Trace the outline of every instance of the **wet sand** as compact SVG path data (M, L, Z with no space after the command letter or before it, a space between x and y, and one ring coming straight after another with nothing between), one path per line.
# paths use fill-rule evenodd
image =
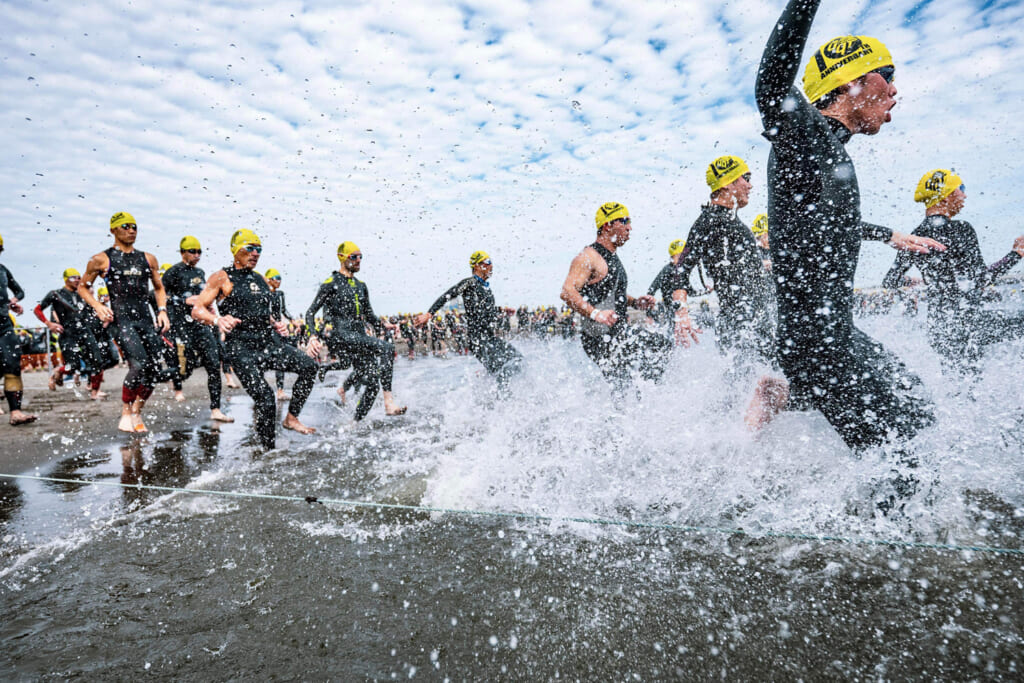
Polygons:
M86 383L78 387L69 382L52 393L47 388L48 376L46 372L30 372L23 374L25 387L24 410L40 416L36 423L15 427L10 426L6 404L0 422L0 472L15 474L31 473L84 448L109 444L124 436L116 429L121 410L120 390L127 368L119 367L106 372L102 389L110 395L103 401L91 401ZM190 428L209 419L208 396L205 371L200 370L184 383L185 402L176 403L169 384L157 387L144 412L148 428L157 433ZM231 396L244 394L244 390L224 388L224 412L232 414Z

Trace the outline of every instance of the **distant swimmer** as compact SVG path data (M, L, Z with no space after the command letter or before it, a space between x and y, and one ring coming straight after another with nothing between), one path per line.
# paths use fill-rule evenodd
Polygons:
M25 298L25 292L4 265L0 264L0 300L3 304L0 316L0 371L3 375L4 393L10 412L10 425L17 426L33 422L37 419L36 415L22 411L23 382L21 376L21 345L9 312L19 315L24 313L19 301ZM0 235L0 253L4 252L4 241Z
M174 344L175 356L180 378L187 378L200 366L206 371L211 419L221 422L234 422L232 418L221 410L222 392L220 346L212 329L199 323L191 314L193 307L206 285L206 274L197 265L201 258L202 250L199 240L193 236L184 236L179 243L181 261L169 267L161 276L167 294L168 310L171 326L169 336Z
M274 321L283 323L287 326L293 319L286 306L284 292L280 289L282 281L281 273L277 269L271 268L266 271L265 278L272 291L271 308L271 316ZM290 397L285 391L285 373L278 369L275 373L275 381L277 392L277 401L287 401ZM298 336L290 331L284 337L285 342L292 346L298 347Z
M766 270L771 271L771 259L769 241L768 219L767 214L763 213L757 215L752 223L751 230L757 242L763 264Z
M392 394L392 388L395 350L393 344L371 336L365 330L370 325L379 335L385 326L393 326L375 315L369 300L368 289L365 283L355 277L362 264L362 252L356 244L346 240L338 246L339 268L321 285L315 298L306 313L307 329L315 330L316 314L323 308L326 322L332 329L325 339L329 353L337 358L349 360L359 374L358 380L365 388L356 409L355 420L362 420L371 409L379 388L383 394L385 414L391 416L405 414L406 407L397 405ZM321 342L315 335L309 343L319 351Z
M925 255L900 253L882 285L893 289L901 286L904 274L912 267L917 267L927 284L928 300L928 335L931 346L959 371L975 371L986 346L1024 336L1024 314L982 309L983 292L995 279L1015 266L1024 255L1024 236L1017 237L1010 252L989 267L984 263L976 230L969 222L954 219L963 208L966 197L966 189L960 176L948 169L934 169L922 177L915 191L914 200L925 205L925 220L914 230L913 235L931 238L946 245L948 250ZM973 284L970 290L962 291L957 281L958 276L969 278Z
M673 346L672 341L663 336L628 324L627 311L629 305L646 311L656 304L654 297L648 294L635 298L627 294L628 280L625 269L616 252L629 240L632 226L628 209L622 204L610 202L599 207L596 215L597 239L573 259L560 296L572 310L584 317L581 338L584 351L598 366L603 374L618 391L632 384L632 373L634 366L645 379L660 380ZM678 343L688 346L691 340L696 343L699 330L692 326L683 300L675 315L675 330Z
M503 314L497 307L489 281L493 269L492 258L484 251L475 251L470 255L469 262L472 273L471 277L463 279L449 289L431 305L427 312L419 314L414 321L416 327L422 327L448 302L461 297L465 311L469 350L496 379L499 389L505 389L510 378L520 371L522 356L512 345L497 336Z
M229 242L234 264L213 274L193 304L192 315L195 319L224 333L227 356L235 373L254 403L255 428L263 448L272 449L276 446L275 414L276 404L274 393L264 376L265 371L278 369L299 374L282 426L302 434L313 434L316 430L303 424L298 418L314 385L317 367L313 359L285 342L282 337L285 326L272 320L270 313L271 290L262 274L255 272L262 250L261 240L252 230L240 229L233 234ZM220 313L212 311L216 303Z
M659 272L648 288L647 295L654 296L660 291L662 295L662 300L658 306L648 311L648 316L660 323L671 323L676 306L672 297L678 264L687 245L685 239L676 239L669 243L668 250L670 260Z
M55 369L49 384L52 391L61 380L66 368L69 372L81 370L89 377L90 397L99 400L106 397L106 393L100 391L103 371L116 366L118 362L117 356L111 353L104 337L97 337L96 332L103 329L92 324L99 321L93 310L78 293L81 275L75 268L67 268L62 273L63 287L50 291L34 309L34 314L51 332L59 335L59 341L64 365ZM54 320L48 320L44 314L45 309L50 309Z
M934 240L901 234L862 221L856 172L844 144L855 134L875 135L891 118L890 111L895 104L894 67L890 53L879 40L864 36L844 36L831 40L816 51L806 65L804 83L806 98L793 86L803 48L820 0L790 0L768 41L759 69L755 94L767 138L772 144L768 173L770 247L777 294L779 320L777 338L779 361L790 383L791 401L819 409L851 448L858 449L909 438L934 420L930 404L919 394L920 382L899 360L853 325L853 284L862 239L882 240L899 249L924 252L945 247Z
M122 413L118 426L120 431L141 433L148 432L142 418L142 408L150 396L156 383L170 380L172 374L162 371L160 363L164 344L157 332L157 328L166 333L170 326L166 310L166 295L159 275L157 259L151 254L135 249L138 227L133 215L120 211L110 218L110 229L114 237L114 245L91 258L78 288L78 294L93 308L100 319L113 325L115 337L130 366L122 386ZM89 287L97 277L102 277L110 293L110 307L97 301ZM155 327L147 302L150 284L152 285L158 308Z

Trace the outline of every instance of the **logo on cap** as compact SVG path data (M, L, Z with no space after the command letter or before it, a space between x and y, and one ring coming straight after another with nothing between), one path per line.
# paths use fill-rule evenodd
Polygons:
M925 184L925 188L930 191L937 192L942 190L945 182L946 174L942 171L935 171Z

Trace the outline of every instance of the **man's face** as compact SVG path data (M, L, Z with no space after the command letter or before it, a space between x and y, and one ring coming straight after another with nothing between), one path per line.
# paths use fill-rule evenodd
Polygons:
M183 250L181 253L183 263L189 266L195 266L200 261L201 255L201 249L195 249L193 250Z
M113 227L112 230L117 240L122 243L128 245L133 245L136 240L138 232L138 226L134 223L125 223Z
M617 219L609 223L606 229L606 234L612 243L619 247L623 245L630 239L631 225L631 219L628 217Z
M347 269L353 273L359 272L361 266L362 256L361 252L356 251L346 257L345 264Z
M488 258L476 265L473 270L474 274L485 280L488 280L493 270L493 265L490 258Z
M950 194L946 200L950 210L950 215L954 216L961 211L965 203L966 195L964 191L958 188L951 194Z
M853 109L855 114L856 132L872 135L876 134L884 124L891 121L891 109L895 106L897 90L894 84L886 81L885 77L876 71L868 73L862 78L850 84L848 93L853 100Z
M76 290L80 283L80 276L73 276L65 280L65 286L70 290Z
M281 279L277 277L268 278L268 283L271 289L275 292L281 285Z
M261 246L249 244L242 246L236 254L236 258L246 269L254 269L258 263L261 253Z
M735 201L737 209L747 206L749 199L749 195L752 189L751 176L748 172L729 185L730 191Z

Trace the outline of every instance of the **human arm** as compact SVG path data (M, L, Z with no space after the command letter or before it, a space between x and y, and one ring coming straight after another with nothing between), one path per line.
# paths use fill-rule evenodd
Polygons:
M44 298L33 310L36 317L52 332L60 334L64 331L63 327L60 323L49 320L45 317L44 309L52 307L54 305L56 297L55 293L51 291Z
M586 301L580 291L594 275L595 263L590 253L592 249L588 247L573 259L566 279L563 285L560 297L573 311L604 325L609 326L614 325L618 318L617 314L612 310L601 310Z
M323 283L318 290L317 294L305 314L306 326L309 331L311 339L315 339L317 335L316 315L323 307L327 300L330 290L330 283Z
M382 336L385 326L380 319L374 312L369 298L368 289L364 282L360 284L363 291L362 299L363 303L362 313L366 322L370 325L378 336Z
M215 273L207 283L205 288L195 299L191 314L193 318L201 323L215 327L222 333L229 332L241 321L232 316L222 316L213 312L214 305L217 300L229 294L233 286L225 271L221 270Z
M445 304L454 299L462 296L466 290L472 283L472 278L466 278L457 283L449 289L443 294L431 305L426 314L421 314L417 319L424 315L428 316L424 320L424 322L437 313Z
M1020 262L1024 254L1024 236L1019 236L1014 240L1013 247L1008 254L998 261L988 266L986 270L990 281L994 280L1007 272Z
M17 282L10 271L3 266L2 266L6 272L7 286L10 291L11 295L9 302L13 311L16 304L25 298L25 293L22 287ZM20 310L15 312L20 314Z
M675 289L671 294L674 311L674 330L676 343L689 348L691 339L695 345L699 343L698 334L702 333L701 329L696 327L692 322L689 315L687 303L687 293L685 289Z
M933 239L912 234L901 233L892 231L889 239L885 240L887 244L902 252L908 252L922 254L926 254L935 251L946 251L946 246Z
M151 280L154 295L157 305L157 326L161 331L165 332L170 329L170 324L167 312L167 297L159 271L159 263L154 255L146 253L146 259L151 271Z
M789 96L801 65L801 58L820 0L789 0L769 38L762 56L755 84L755 98L766 129L770 129L779 123L786 108L785 101Z
M913 258L909 252L902 251L897 253L895 261L885 276L882 283L882 287L888 289L897 289L903 286L903 278L905 274L913 265Z
M105 273L109 267L109 260L106 254L102 252L93 256L87 264L85 272L82 276L77 292L82 299L93 308L98 318L105 323L113 322L114 316L110 308L99 302L93 294L89 286L101 273Z

